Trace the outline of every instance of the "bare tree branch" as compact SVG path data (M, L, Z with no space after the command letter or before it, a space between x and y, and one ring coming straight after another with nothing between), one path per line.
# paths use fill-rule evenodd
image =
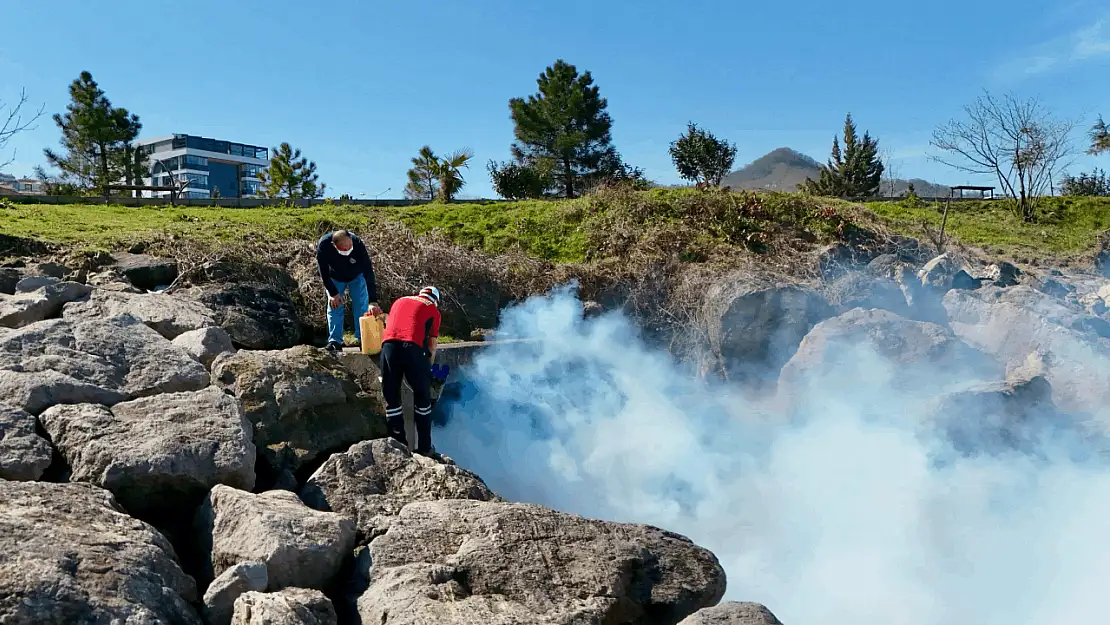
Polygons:
M1036 198L1053 193L1053 183L1056 173L1070 164L1069 158L1075 155L1071 134L1077 124L1074 120L1055 120L1036 99L1020 101L1010 94L999 99L986 92L973 104L965 106L966 119L950 121L934 131L931 144L949 154L933 157L935 161L966 173L995 176L1005 195L1015 200L1015 212L1026 222L1035 218Z
M45 105L38 110L29 120L23 121L23 108L27 101L26 90L21 90L20 97L14 105L10 105L0 102L0 142L0 150L3 150L7 143L18 133L32 128L32 124L44 113ZM16 154L13 150L11 158L5 161L0 161L0 169L9 165L15 160Z

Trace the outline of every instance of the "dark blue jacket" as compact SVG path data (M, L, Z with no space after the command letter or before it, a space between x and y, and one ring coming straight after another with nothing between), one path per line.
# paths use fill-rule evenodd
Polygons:
M371 260L365 245L356 235L351 234L353 249L349 256L340 255L332 243L332 237L333 233L329 232L319 239L317 246L316 255L320 276L329 295L334 296L339 294L333 280L344 283L352 281L361 274L365 279L370 302L377 302L377 296L375 278Z

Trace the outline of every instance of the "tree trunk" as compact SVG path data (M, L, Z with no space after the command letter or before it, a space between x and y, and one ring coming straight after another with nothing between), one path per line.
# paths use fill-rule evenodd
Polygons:
M563 160L565 174L564 185L565 195L567 199L572 199L574 196L574 189L573 172L571 166L570 159L565 157Z

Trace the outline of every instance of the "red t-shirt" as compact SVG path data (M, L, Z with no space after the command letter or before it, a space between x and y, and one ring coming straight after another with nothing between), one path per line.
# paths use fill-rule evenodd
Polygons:
M408 341L428 348L426 342L428 338L438 338L441 316L439 309L426 298L415 296L405 296L394 301L388 312L387 321L382 341L395 340Z

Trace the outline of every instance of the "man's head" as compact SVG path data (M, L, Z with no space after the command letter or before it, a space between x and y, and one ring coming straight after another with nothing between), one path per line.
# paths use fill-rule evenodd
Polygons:
M440 291L434 286L425 286L418 292L418 296L428 299L437 306L440 299Z
M333 245L340 254L345 256L350 254L353 248L353 241L349 232L344 229L333 232L331 239Z

